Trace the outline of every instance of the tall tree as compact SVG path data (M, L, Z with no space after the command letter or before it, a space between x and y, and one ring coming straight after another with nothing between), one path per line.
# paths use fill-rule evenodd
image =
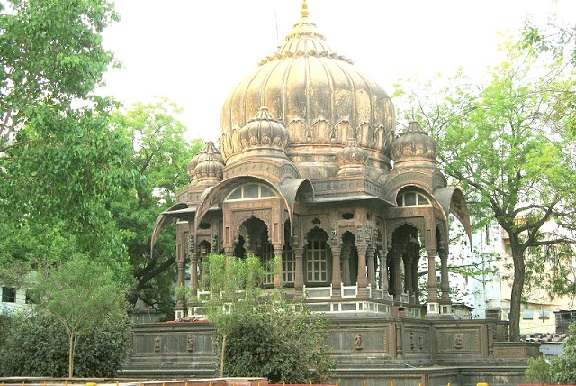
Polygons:
M67 262L49 270L43 272L36 288L38 296L38 309L54 317L66 332L68 339L68 377L74 377L74 360L78 341L91 332L116 321L124 319L127 313L127 307L124 288L119 284L114 272L102 264L97 264L84 255L79 255Z
M42 256L32 252L52 244L52 238L74 238L82 250L114 260L124 256L120 239L106 207L106 202L125 183L131 183L118 167L123 162L130 144L120 135L108 129L108 115L113 102L106 98L94 96L93 91L102 80L103 74L112 63L112 54L102 46L102 31L116 19L112 2L105 0L9 0L0 3L0 193L0 220L7 239L27 238L32 241L25 247L23 241L8 244L1 254L0 259L27 261L31 265Z
M544 224L555 221L560 225L569 223L573 219L576 178L573 155L566 139L566 118L574 113L575 105L568 104L576 83L570 67L532 50L519 50L517 44L508 43L506 47L507 59L490 70L490 79L485 85L477 86L466 80L462 73L442 84L439 79L416 92L405 91L398 93L407 98L405 118L422 120L439 142L439 157L445 172L454 182L462 185L467 193L471 211L477 223L483 225L494 217L507 234L513 263L513 277L509 318L511 340L519 340L520 308L526 279L526 254L530 247L573 242L563 234L548 234L545 238L541 231ZM571 114L561 115L557 113L560 109Z
M137 103L127 109L118 110L113 113L111 122L114 131L123 133L132 144L129 157L123 162L126 173L132 175L135 183L112 201L110 207L114 220L123 231L123 241L127 248L135 282L129 294L130 303L135 304L139 298L149 305L164 312L169 312L173 306L173 284L176 278L175 261L175 243L169 232L163 232L155 246L154 255L150 256L150 238L157 216L174 201L176 192L186 186L189 181L186 165L201 148L201 142L195 139L191 144L185 138L186 127L177 119L182 110L164 97L147 104Z

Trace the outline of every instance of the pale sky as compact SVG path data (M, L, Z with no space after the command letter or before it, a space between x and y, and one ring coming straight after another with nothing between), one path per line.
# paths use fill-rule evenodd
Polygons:
M116 8L122 19L105 32L105 46L113 51L124 67L106 74L106 92L128 105L135 102L148 102L156 96L163 96L183 107L185 112L180 119L188 128L190 138L216 141L220 135L219 117L221 107L230 91L246 76L256 69L259 61L266 56L273 54L300 17L301 0L116 0ZM424 80L438 73L448 77L460 66L468 73L480 78L486 67L500 62L497 50L499 32L518 32L527 18L542 22L554 12L560 19L576 25L576 1L572 0L321 0L308 0L309 18L327 38L327 44L335 51L353 60L360 71L380 84L390 95L393 91L393 84L400 78L417 76Z

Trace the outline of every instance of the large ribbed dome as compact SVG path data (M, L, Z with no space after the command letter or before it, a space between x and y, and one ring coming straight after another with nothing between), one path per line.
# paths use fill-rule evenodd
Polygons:
M286 38L285 44L272 55L263 60L257 70L242 80L225 101L221 114L222 152L224 159L234 161L242 151L238 143L238 133L250 119L256 115L260 107L265 106L273 118L279 120L289 132L290 136L287 152L297 165L300 161L306 162L301 152L310 152L310 146L315 147L315 154L334 154L337 149L344 147L349 139L355 138L358 145L370 152L375 167L387 168L389 164L389 142L393 137L395 121L393 106L389 97L381 87L368 77L358 71L349 59L339 55L327 46L324 36L318 32L316 24L309 22L307 4L303 2L301 21L293 25L293 30Z

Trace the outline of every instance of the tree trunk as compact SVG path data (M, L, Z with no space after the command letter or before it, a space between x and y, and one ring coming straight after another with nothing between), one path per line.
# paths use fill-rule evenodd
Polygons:
M514 274L510 300L509 325L509 341L516 342L520 340L520 332L519 327L521 303L525 277L525 264L524 253L525 249L519 244L517 235L509 235L510 239L510 245L514 268Z
M69 337L69 343L68 364L68 378L72 378L73 376L74 356L76 341L74 334L70 334Z
M223 334L222 339L221 349L220 360L220 378L223 378L224 376L224 367L225 359L224 354L225 356L225 351L227 339L227 334Z

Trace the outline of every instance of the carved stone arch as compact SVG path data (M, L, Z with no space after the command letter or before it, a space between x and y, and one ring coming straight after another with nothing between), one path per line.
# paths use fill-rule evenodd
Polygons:
M415 218L393 220L389 222L387 227L386 236L387 240L389 240L389 244L392 240L392 236L395 230L405 225L411 226L417 229L420 235L424 240L426 237L426 220L422 217L413 217Z
M438 246L441 243L447 248L449 244L449 237L447 224L443 221L439 221L437 218L436 223L436 242ZM439 250L438 247L437 250Z
M385 188L386 194L385 199L391 202L395 202L399 191L411 186L425 191L428 196L433 197L433 191L430 185L428 185L429 176L424 173L412 171L396 175L386 183Z
M240 234L241 228L247 221L253 217L262 221L266 226L269 232L273 229L272 224L272 210L268 208L264 209L257 209L249 211L234 211L232 214L232 229L235 234Z

